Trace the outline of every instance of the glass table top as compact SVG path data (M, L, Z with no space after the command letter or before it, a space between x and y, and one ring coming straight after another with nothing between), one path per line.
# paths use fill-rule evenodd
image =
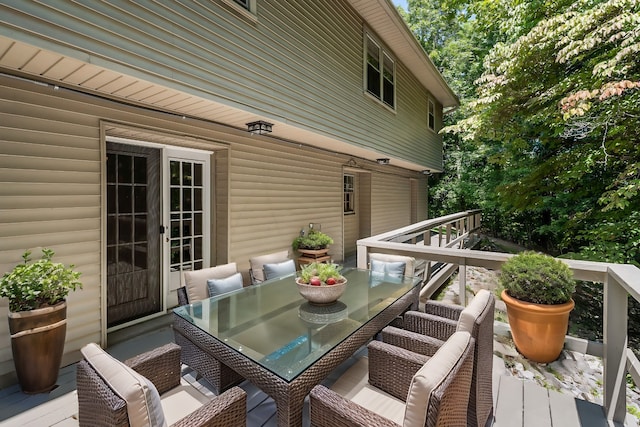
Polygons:
M299 294L294 275L268 281L223 295L207 299L174 309L174 313L206 332L214 338L224 343L287 381L291 381L311 365L393 303L413 289L419 282L418 278L387 275L366 270L346 269L342 273L348 281L345 292L334 304L322 306L312 305Z

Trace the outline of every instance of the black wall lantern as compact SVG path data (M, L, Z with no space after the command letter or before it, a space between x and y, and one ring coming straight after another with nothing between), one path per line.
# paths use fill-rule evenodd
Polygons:
M246 124L248 128L247 130L252 134L257 134L261 135L273 132L272 131L273 124L261 120L259 121L251 122Z

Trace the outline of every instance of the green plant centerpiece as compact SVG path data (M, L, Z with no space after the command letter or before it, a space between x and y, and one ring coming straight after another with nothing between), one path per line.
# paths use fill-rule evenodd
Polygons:
M305 284L309 284L313 286L331 286L337 284L342 283L346 280L340 273L342 267L335 264L319 263L315 262L302 267L300 272L299 281Z
M325 249L329 245L333 244L334 242L332 238L326 234L320 231L314 229L310 229L306 234L302 233L293 240L292 245L293 250L296 251L301 249L314 250Z
M501 299L505 302L512 335L517 348L528 359L542 363L547 363L557 359L562 350L568 327L569 315L574 306L572 296L575 291L575 281L572 273L567 264L548 255L530 251L526 251L512 257L503 264L499 278L499 288Z
M296 281L300 294L312 304L321 305L334 304L343 293L347 283L347 279L340 273L341 267L335 264L329 264L313 262L303 267L302 268Z
M30 394L48 392L55 386L61 362L66 335L66 298L69 293L83 287L79 280L81 273L73 270L73 265L67 266L52 261L54 250L43 248L41 259L31 262L31 251L27 250L22 256L23 262L4 274L0 280L0 296L9 299L9 325L14 363L18 380L23 391Z

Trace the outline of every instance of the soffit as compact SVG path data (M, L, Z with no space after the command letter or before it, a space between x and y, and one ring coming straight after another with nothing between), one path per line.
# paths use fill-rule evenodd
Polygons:
M418 79L445 108L459 106L459 99L448 85L396 9L389 0L349 0L349 2L365 21L367 26L373 30L393 52L402 63L409 68Z
M0 73L3 69L14 74L47 83L55 90L55 85L93 94L117 101L168 112L188 118L202 119L246 132L246 123L257 120L266 120L274 123L273 132L268 136L295 143L299 142L326 150L333 151L374 161L378 158L391 156L351 144L287 122L286 119L279 121L264 117L259 113L241 109L169 87L161 82L154 82L140 78L119 70L103 67L88 61L83 61L64 54L45 50L23 42L0 35ZM392 165L416 171L424 170L426 166L392 157Z

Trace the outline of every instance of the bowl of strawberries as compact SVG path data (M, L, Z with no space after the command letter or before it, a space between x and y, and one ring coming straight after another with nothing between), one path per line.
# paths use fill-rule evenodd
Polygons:
M326 305L335 303L342 295L346 289L347 279L340 274L341 267L335 264L327 264L314 262L307 265L302 268L298 277L296 277L296 282L300 293L310 304L319 305Z

